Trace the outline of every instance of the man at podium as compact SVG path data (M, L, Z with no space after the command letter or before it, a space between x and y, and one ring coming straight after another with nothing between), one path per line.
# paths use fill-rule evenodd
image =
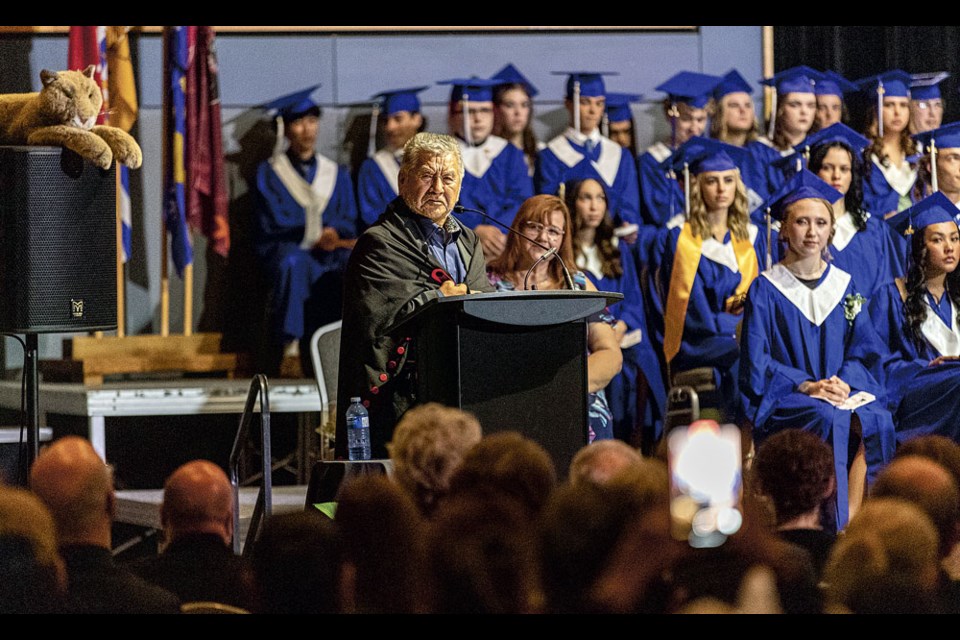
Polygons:
M399 196L389 204L376 222L360 236L347 264L344 282L344 298L338 385L336 458L346 459L345 422L344 411L351 397L360 397L369 412L373 458L387 458L386 445L400 416L416 403L415 354L411 354L412 336L391 329L431 300L439 297L494 291L486 276L486 263L477 234L450 215L458 199L464 174L463 158L457 140L449 135L421 132L405 145L398 180Z

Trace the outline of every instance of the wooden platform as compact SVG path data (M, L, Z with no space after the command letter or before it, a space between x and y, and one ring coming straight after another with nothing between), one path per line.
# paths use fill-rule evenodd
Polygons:
M199 333L188 336L180 335L145 335L118 337L114 336L77 336L63 341L63 360L43 360L38 364L44 380L52 382L78 382L86 384L102 384L105 378L136 374L207 373L232 379L237 368L237 354L220 352L221 333Z

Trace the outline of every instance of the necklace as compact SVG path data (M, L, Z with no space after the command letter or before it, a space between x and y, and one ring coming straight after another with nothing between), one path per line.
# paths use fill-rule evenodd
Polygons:
M822 275L826 268L826 262L821 260L816 270L808 274L806 273L801 273L787 264L783 265L797 278L803 280L811 280L819 278Z

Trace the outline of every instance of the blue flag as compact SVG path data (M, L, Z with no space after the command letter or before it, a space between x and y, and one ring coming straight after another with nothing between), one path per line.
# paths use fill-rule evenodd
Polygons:
M184 268L192 262L192 248L187 224L185 195L186 183L185 144L186 128L185 124L186 114L185 88L188 63L188 28L184 26L166 27L164 34L166 42L165 74L166 110L166 135L170 137L166 142L168 152L164 172L164 190L163 209L166 228L170 235L172 258L178 274L182 277Z

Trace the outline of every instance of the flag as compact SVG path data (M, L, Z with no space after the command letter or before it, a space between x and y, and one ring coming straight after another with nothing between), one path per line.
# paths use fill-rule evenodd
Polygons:
M227 190L225 178L217 62L214 40L215 36L213 27L207 26L190 27L192 33L186 87L186 144L187 186L186 190L187 218L191 229L198 230L208 238L210 245L219 255L226 257L229 251L230 239Z
M108 121L109 103L106 26L71 26L69 31L68 50L68 62L67 69L72 70L83 70L91 64L95 67L94 79L100 87L103 98L103 105L96 124L103 124Z
M110 124L130 133L138 115L138 105L128 37L129 27L112 26L106 28L106 43L109 93L111 97L109 116ZM121 164L118 168L120 175L120 191L118 195L120 207L123 263L127 262L131 255L131 232L132 218L129 188L129 167Z
M189 39L188 26L164 27L164 118L165 153L163 211L166 228L170 236L172 258L178 274L182 277L184 268L193 262L192 250L187 223L185 194L186 184L185 146L186 126L186 110L185 93L188 64Z

